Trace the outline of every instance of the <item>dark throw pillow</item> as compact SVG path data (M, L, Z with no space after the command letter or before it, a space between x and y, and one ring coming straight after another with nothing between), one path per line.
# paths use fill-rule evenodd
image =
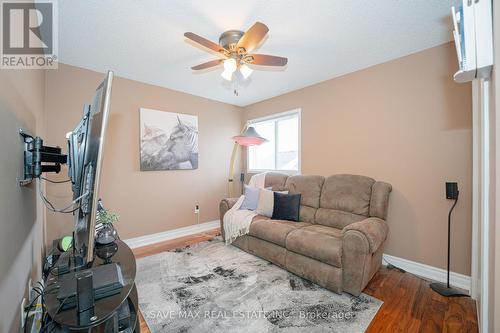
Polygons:
M300 204L301 198L301 194L287 194L276 192L274 192L274 206L273 210L272 219L286 220L295 221L299 221Z

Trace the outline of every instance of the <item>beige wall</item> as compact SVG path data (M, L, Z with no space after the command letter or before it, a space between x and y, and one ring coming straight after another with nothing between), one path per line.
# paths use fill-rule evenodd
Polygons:
M231 149L230 137L239 131L242 120L298 108L302 108L302 174L357 173L390 182L394 187L388 219L391 229L385 253L442 268L446 268L446 218L451 202L444 198L444 182L451 179L459 182L461 197L454 213L452 241L452 271L470 275L471 198L471 89L469 84L455 84L451 78L457 67L453 46L447 44L283 95L243 108L243 116L240 108L178 92L121 78L116 78L112 97L109 133L105 154L102 193L105 204L122 216L117 228L125 239L195 224L194 205L200 204L202 222L218 219L217 208L219 199L225 196L226 171ZM200 141L200 166L197 171L139 172L139 107L199 115ZM61 64L60 70L47 72L47 143L65 145L64 134L75 126L81 115L82 104L91 100L94 90L104 74ZM69 232L72 228L72 217L48 214L48 240ZM49 197L60 206L70 200L69 189L63 185L49 185Z
M231 137L240 131L241 119L241 110L236 107L183 93L118 77L114 78L108 134L105 148L101 190L101 196L106 207L118 213L121 217L117 225L121 237L125 239L169 230L196 224L195 204L200 204L200 223L218 219L218 203L226 194L227 171L232 147ZM199 168L195 170L144 172L139 171L139 111L140 107L197 115L199 124ZM91 101L95 89L104 76L103 74L67 65L60 65L58 70L47 71L47 92L46 99L47 121L47 143L65 146L65 133L73 129L81 117L83 104ZM59 214L47 213L48 240L69 233L73 227L72 216ZM49 196L59 207L70 200L70 190L68 185L48 185ZM66 169L60 178L67 178Z
M43 230L44 210L37 194L39 185L36 181L25 187L20 187L16 179L21 175L23 150L19 134L19 128L23 128L35 135L43 135L44 131L43 112L44 102L45 72L41 70L9 70L1 69L0 74L0 151L2 155L0 167L0 332L20 332L20 307L22 298L27 295L28 280L38 281L41 276L41 263L43 243Z
M385 253L437 267L446 268L447 213L452 202L445 199L445 181L459 181L460 198L453 215L452 240L452 271L470 275L471 245L471 175L472 169L471 98L471 84L455 84L451 78L457 68L455 51L452 44L446 44L331 80L248 106L243 111L246 120L297 108L302 108L302 173L326 175L341 173L362 174L393 184L388 220L390 231Z
M391 230L385 253L443 268L446 263L446 215L451 202L444 199L444 182L451 179L459 182L461 197L454 214L452 242L452 270L464 274L470 273L471 190L471 97L469 84L454 84L451 77L457 67L452 44L447 44L242 108L122 78L116 78L113 90L110 122L105 154L101 196L106 206L122 216L117 225L122 238L135 237L195 224L194 205L199 204L201 209L200 222L218 219L218 202L226 193L227 168L232 147L230 137L239 132L242 120L298 108L302 109L302 174L358 173L390 182L394 187L388 220ZM45 144L66 146L65 133L73 128L80 118L83 104L90 102L97 84L102 80L104 74L61 64L59 70L39 71L0 71L0 109L5 130L0 131L7 139L12 137L7 133L16 123L45 138ZM28 277L39 277L44 210L36 197L37 185L21 190L12 179L18 167L2 164L0 171L1 196L0 269L0 332L14 332L18 330L18 304L25 293ZM139 172L139 107L199 115L200 161L198 170L147 172ZM73 225L72 216L47 213L47 241L71 232ZM48 197L59 207L71 199L68 185L48 185ZM34 207L26 208L24 201L9 201L15 192L21 199L27 192ZM65 169L62 174L48 176L57 179L67 178Z

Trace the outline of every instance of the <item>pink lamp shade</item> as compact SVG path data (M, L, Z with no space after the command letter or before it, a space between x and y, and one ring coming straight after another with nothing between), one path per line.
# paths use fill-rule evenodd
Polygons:
M239 145L248 147L249 146L259 145L263 143L268 141L268 140L260 136L254 128L255 127L248 127L246 131L240 135L232 137Z

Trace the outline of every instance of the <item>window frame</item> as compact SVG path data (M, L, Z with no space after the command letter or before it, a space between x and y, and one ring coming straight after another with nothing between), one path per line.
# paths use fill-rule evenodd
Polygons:
M266 172L279 172L291 175L300 174L301 172L301 108L295 109L283 112L271 114L272 115L251 119L247 121L247 125L251 126L256 123L275 122L278 120L284 120L297 116L298 120L298 149L297 153L298 157L298 170L290 170L268 169L250 169L250 149L251 148L247 147L246 152L246 159L247 163L246 168L247 173L252 174ZM275 166L277 165L278 131L278 126L275 125L275 152L274 156L275 160Z

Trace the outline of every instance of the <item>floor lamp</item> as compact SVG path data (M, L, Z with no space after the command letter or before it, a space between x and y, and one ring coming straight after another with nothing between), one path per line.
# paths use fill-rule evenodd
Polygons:
M242 146L246 147L258 145L268 141L268 140L260 136L255 129L255 128L246 124L241 134L232 138L235 141L232 152L229 169L228 186L228 197L234 197L233 188L234 180L233 182L234 170L234 164L238 147L238 146Z

